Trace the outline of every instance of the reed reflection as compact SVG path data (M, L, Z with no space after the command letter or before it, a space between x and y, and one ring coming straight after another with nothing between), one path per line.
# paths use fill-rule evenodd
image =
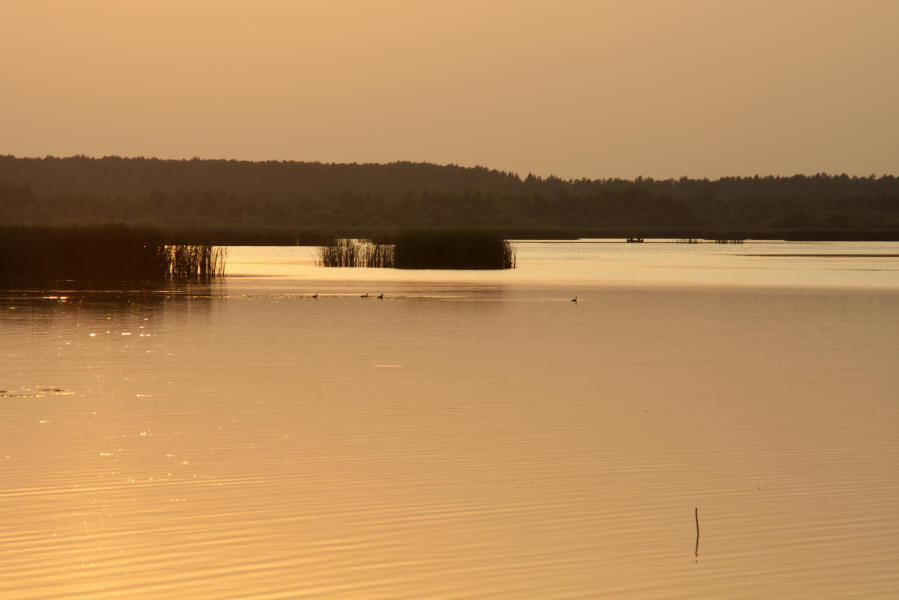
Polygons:
M184 327L186 323L208 324L220 287L207 284L173 284L166 287L149 290L81 290L73 289L0 291L0 364L0 390L4 390L6 397L41 397L90 393L97 390L104 380L103 374L109 366L140 358L148 366L154 364L156 354L167 352L166 334Z
M21 326L27 322L36 325L42 323L50 324L73 318L79 321L104 320L123 322L145 314L148 315L181 310L208 311L212 301L220 295L221 286L208 284L173 284L164 288L137 290L60 289L42 290L0 290L0 328L7 326Z

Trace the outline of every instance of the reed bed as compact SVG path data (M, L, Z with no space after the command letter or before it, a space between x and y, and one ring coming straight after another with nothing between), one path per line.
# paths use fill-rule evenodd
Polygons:
M406 269L510 269L516 266L516 256L510 243L499 234L491 231L469 230L411 231L401 234L395 242L395 268Z
M201 243L182 243L155 229L116 225L75 227L0 227L0 284L42 283L60 281L119 282L123 283L154 282L169 280L205 280L224 275L226 254L224 249Z
M226 249L205 244L168 244L158 248L158 252L167 268L166 277L181 280L202 280L224 276Z
M487 231L409 231L399 235L391 242L376 242L366 239L336 239L319 249L319 265L329 267L360 267L418 269L504 269L515 268L516 258L511 245L499 234Z
M319 266L332 267L358 267L389 268L394 266L394 248L392 244L376 243L366 239L334 239L330 243L319 248Z

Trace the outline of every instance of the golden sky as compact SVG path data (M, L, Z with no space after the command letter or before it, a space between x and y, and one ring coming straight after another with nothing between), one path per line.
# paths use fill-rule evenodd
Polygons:
M565 177L704 176L811 173L896 173L899 160L899 3L895 0L774 0L414 1L239 2L223 0L56 2L0 0L0 153L30 156L70 154L369 162L408 160L471 165Z

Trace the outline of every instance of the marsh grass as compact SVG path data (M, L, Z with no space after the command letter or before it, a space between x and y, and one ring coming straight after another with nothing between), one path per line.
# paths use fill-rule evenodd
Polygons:
M515 267L516 258L512 246L498 233L477 230L441 231L407 231L388 241L373 241L365 239L334 239L328 244L320 247L318 265L328 267L362 267L416 269L507 269Z
M182 280L202 280L224 276L226 252L223 247L216 247L206 244L168 244L157 248L157 252L163 262L166 278Z
M329 243L320 247L318 265L328 267L362 267L385 268L394 267L394 246L386 243L376 243L366 239L334 239Z
M66 281L155 282L169 280L205 280L224 275L226 250L203 243L184 243L155 229L116 225L69 227L0 227L0 283L42 283L62 280Z
M498 233L478 230L440 230L438 231L409 231L402 234L397 238L395 246L395 267L403 269L510 269L516 266L516 257L511 244Z

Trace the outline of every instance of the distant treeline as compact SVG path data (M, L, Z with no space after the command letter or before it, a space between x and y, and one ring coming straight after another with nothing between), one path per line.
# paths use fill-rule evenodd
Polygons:
M169 160L109 157L98 159L85 157L26 159L0 155L0 224L87 224L117 222L156 226L168 230L199 232L216 243L318 243L333 236L368 237L409 229L490 229L515 238L604 236L776 238L797 239L899 239L899 178L891 175L863 177L831 175L705 179L565 180L554 177L520 176L495 170L403 162L384 164L337 164L211 160Z

